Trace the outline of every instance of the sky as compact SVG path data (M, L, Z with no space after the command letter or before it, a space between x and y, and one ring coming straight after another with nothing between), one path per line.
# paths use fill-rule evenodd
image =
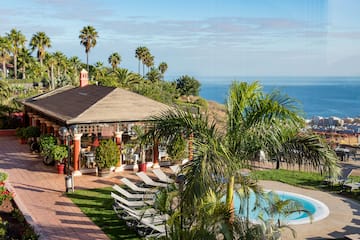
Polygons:
M135 57L135 49L140 46L146 46L155 57L155 66L164 61L168 64L167 76L193 75L197 76L360 76L360 1L356 0L224 0L79 0L13 0L1 2L0 10L0 37L4 35L14 28L21 31L27 38L27 44L35 32L43 31L51 38L52 46L48 52L61 51L69 57L77 56L85 62L86 58L84 47L80 45L79 34L83 26L92 25L98 32L99 36L96 46L90 51L89 62L93 64L99 61L108 66L107 58L114 52L118 52L122 58L120 66L138 72L138 62Z

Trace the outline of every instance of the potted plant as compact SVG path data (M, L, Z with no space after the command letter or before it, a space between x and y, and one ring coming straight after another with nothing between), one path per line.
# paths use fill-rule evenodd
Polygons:
M56 138L54 136L50 135L45 135L41 136L39 141L40 149L40 153L43 157L43 161L46 165L50 165L54 163L54 159L52 157L52 150L56 144L57 142Z
M103 177L109 175L110 171L110 167L115 166L118 161L119 161L120 157L120 152L118 147L114 141L110 140L102 140L99 145L96 149L95 161L99 170L99 175Z
M25 128L25 135L28 140L29 145L32 152L39 152L39 146L38 139L40 136L40 130L38 127L32 126L28 126L30 127Z
M18 137L21 144L26 144L26 140L25 129L26 128L21 127L17 128L15 133L17 137Z
M40 129L37 127L33 126L29 126L24 129L24 134L26 138L33 138L34 142L36 139L36 138L40 137Z
M64 165L65 167L64 161L68 156L68 150L66 146L62 145L54 145L51 151L51 155L53 159L54 160L58 163L57 165L57 169L59 174L64 174Z

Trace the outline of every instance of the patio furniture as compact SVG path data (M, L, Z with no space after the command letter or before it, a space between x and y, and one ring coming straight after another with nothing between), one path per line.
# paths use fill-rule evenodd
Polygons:
M152 169L153 172L161 182L168 183L174 183L175 181L167 176L160 168L156 168L158 169Z
M154 188L149 188L139 187L131 181L130 180L126 178L122 178L121 181L128 187L133 191L135 192L150 193L155 193L159 190Z
M180 165L176 164L178 165L174 165L170 166L170 169L176 174L178 174L181 170L181 169Z
M124 196L128 199L153 199L155 198L155 194L147 194L131 193L124 189L118 185L114 184L112 188Z
M145 237L145 239L148 239L159 238L166 235L166 228L165 223L163 224L157 225L150 221L146 218L139 220L139 224L137 227L137 231L139 235Z
M131 213L139 217L147 217L157 215L160 213L155 209L153 208L135 209L130 208L121 203L117 201L115 201L113 205L113 208L115 212L119 218L124 219L128 218L129 214L130 213Z
M345 190L349 190L351 192L355 190L359 190L360 186L360 182L354 183L350 182L352 183L345 183L343 186L343 187Z
M152 179L143 172L137 172L136 174L145 184L149 186L160 187L167 187L167 184L153 181Z
M134 200L130 201L125 199L121 197L115 193L111 192L111 196L114 200L119 202L129 207L135 207L133 208L139 207L143 207L151 205L155 204L153 203L155 202L150 200L146 201L139 200L133 201Z
M352 168L343 168L341 171L341 175L337 178L327 177L329 178L324 179L324 183L331 185L335 185L338 184L342 185L346 183L349 179L348 179L352 171Z

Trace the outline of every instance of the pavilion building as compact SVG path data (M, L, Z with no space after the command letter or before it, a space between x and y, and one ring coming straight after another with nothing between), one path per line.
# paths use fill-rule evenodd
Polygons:
M80 74L80 87L67 86L23 100L22 103L25 107L25 114L29 126L38 126L43 134L52 134L59 137L59 128L64 127L77 130L72 134L73 151L71 165L74 176L82 175L87 169L80 169L80 152L90 144L89 136L97 138L106 138L115 137L117 143L120 149L123 139L131 137L131 130L132 126L149 122L152 116L159 114L170 109L168 105L153 100L138 94L120 88L91 85L88 84L88 71L82 70ZM154 168L159 165L159 153L158 144L154 143L152 152ZM122 170L122 159L120 157L116 170Z

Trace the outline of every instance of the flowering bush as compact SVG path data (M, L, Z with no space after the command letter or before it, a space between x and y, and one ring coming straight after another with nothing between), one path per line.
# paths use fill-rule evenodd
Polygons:
M7 199L12 199L14 196L14 194L5 188L5 184L4 182L7 178L7 174L2 172L0 172L0 205L2 205L3 201Z

